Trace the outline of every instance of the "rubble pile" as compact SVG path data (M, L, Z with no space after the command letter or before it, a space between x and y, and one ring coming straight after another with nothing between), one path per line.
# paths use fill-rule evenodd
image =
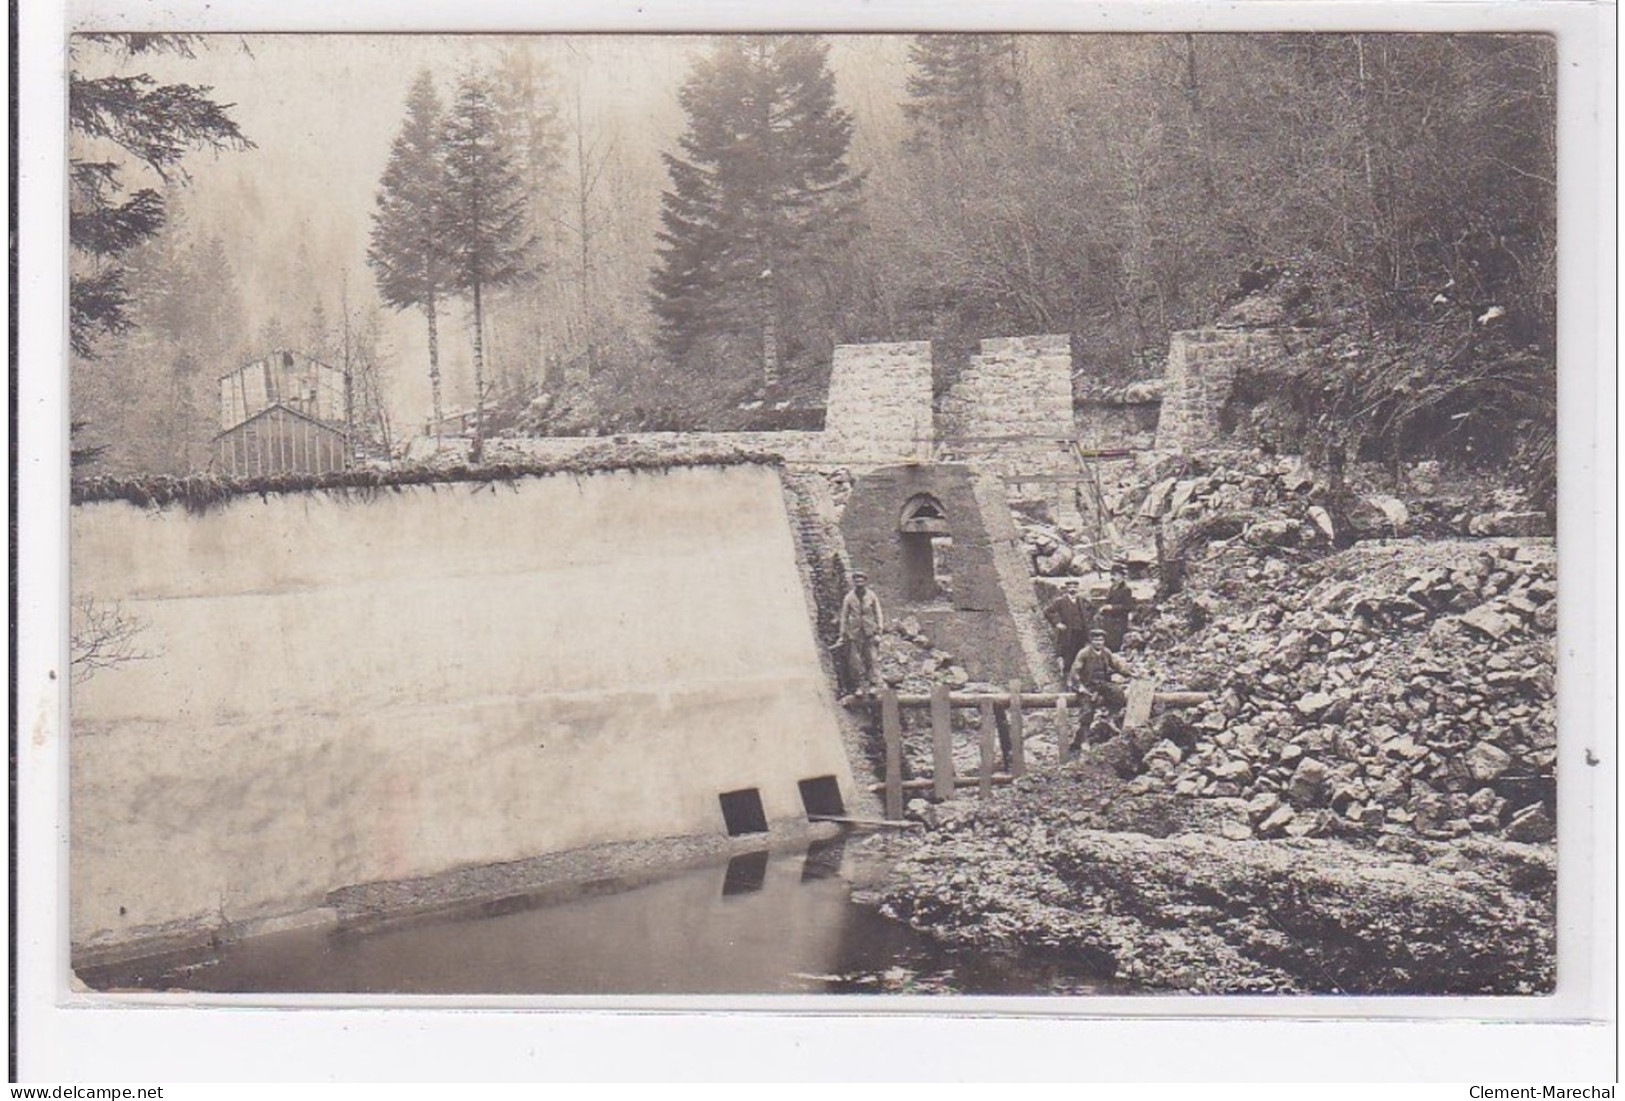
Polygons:
M1101 500L1105 515L1098 534L1080 534L1075 527L1050 523L1041 514L1018 515L1018 526L1041 597L1054 590L1048 579L1105 582L1098 574L1116 560L1126 562L1132 577L1157 579L1159 532L1165 553L1196 561L1222 553L1233 545L1261 559L1285 559L1275 569L1323 556L1354 540L1397 538L1416 526L1409 506L1397 497L1373 490L1333 496L1305 459L1226 451L1166 457L1137 471L1121 484L1102 488ZM1503 511L1479 517L1472 535L1540 533L1525 514ZM1207 587L1206 579L1191 579L1194 586ZM1461 534L1469 534L1464 514Z
M1032 572L1035 577L1052 578L1082 577L1106 568L1111 564L1105 547L1079 534L1075 528L1047 523L1033 518L1019 524L1019 529Z
M983 802L967 797L909 806L921 823L876 901L891 915L946 943L1037 950L1140 986L1209 992L1540 993L1553 988L1556 552L1543 521L1512 494L1419 465L1408 483L1351 476L1335 495L1300 459L1225 452L1161 459L1105 493L1100 544L1033 511L1017 517L1041 604L1071 581L1093 598L1109 583L1100 568L1123 560L1138 604L1122 646L1133 676L1168 692L1200 691L1206 702L1165 711L1090 748L1073 764L1030 771ZM909 637L917 685L965 672ZM905 766L929 768L924 739L905 731Z
M916 617L908 615L888 626L879 643L879 671L881 679L902 694L928 693L939 682L957 690L965 689L971 682L970 675L952 654L933 646Z
M1019 518L1018 525L1041 599L1054 594L1053 580L1081 579L1085 587L1103 591L1109 580L1104 573L1115 559L1127 565L1131 577L1148 588L1135 596L1147 600L1156 588L1157 532L1160 528L1170 552L1204 553L1201 548L1214 541L1236 540L1253 550L1291 559L1331 552L1334 529L1330 512L1314 503L1316 475L1302 459L1225 453L1168 457L1136 473L1124 484L1102 490L1102 504L1106 513L1100 539L1034 516ZM1367 509L1376 517L1373 527L1385 535L1399 531L1406 521L1403 505L1385 499Z
M1501 470L1448 468L1435 459L1402 464L1398 471L1371 463L1352 466L1348 480L1355 493L1368 495L1384 492L1388 486L1403 497L1410 513L1409 534L1436 538L1553 536L1555 518L1534 506L1525 487L1503 484Z
M1551 534L1548 521L1500 492L1481 491L1474 499L1417 495L1409 482L1404 490L1384 490L1369 470L1351 473L1347 489L1336 494L1302 456L1271 456L1248 452L1208 452L1197 456L1169 456L1141 472L1132 482L1103 497L1121 541L1149 543L1159 525L1167 542L1203 542L1241 537L1254 546L1282 549L1312 556L1359 540L1392 538L1425 532L1432 535L1511 536ZM1425 486L1436 491L1441 474L1434 470Z
M1555 553L1548 539L1359 546L1256 588L1253 604L1215 615L1203 628L1147 656L1159 665L1163 686L1210 691L1210 701L1200 709L1163 720L1130 790L1224 800L1232 815L1220 831L1231 838L1409 833L1435 839L1487 833L1530 842L1552 839L1552 781L1555 758ZM1158 641L1175 634L1167 629L1151 632Z
M1196 456L1173 456L1157 463L1117 493L1106 492L1103 503L1119 523L1136 521L1192 523L1218 513L1277 509L1283 517L1304 515L1309 507L1309 496L1316 484L1315 473L1305 460L1297 456L1277 458L1250 453L1215 452Z

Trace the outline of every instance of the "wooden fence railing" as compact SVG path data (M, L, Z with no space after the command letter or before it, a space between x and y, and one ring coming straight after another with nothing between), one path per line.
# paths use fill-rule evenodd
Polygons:
M937 800L951 798L958 786L977 785L979 797L988 798L995 783L1007 783L1026 772L1026 715L1029 708L1053 710L1056 760L1063 763L1071 758L1069 747L1073 731L1069 709L1080 699L1076 693L1023 691L1018 680L1005 692L954 692L944 685L938 685L928 694L900 694L888 685L871 698L848 697L849 705L878 705L885 753L885 780L880 787L885 793L885 819L895 822L902 819L904 790L930 791ZM904 782L902 775L902 713L905 708L929 708L932 742L932 776ZM1128 686L1123 729L1132 729L1148 724L1153 704L1169 707L1193 706L1207 700L1206 692L1157 692L1151 681L1135 681ZM980 762L975 779L957 776L953 759L952 713L955 708L974 708L979 712L978 743ZM1001 711L1008 736L1008 772L994 772L997 731Z

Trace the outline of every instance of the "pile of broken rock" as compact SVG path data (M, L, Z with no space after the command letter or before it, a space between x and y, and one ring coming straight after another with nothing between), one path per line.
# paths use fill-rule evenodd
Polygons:
M1068 578L1089 575L1110 566L1110 556L1103 545L1098 546L1081 536L1075 529L1036 521L1021 523L1020 532L1033 575L1042 578Z
M899 692L909 694L929 692L934 685L942 683L955 690L965 689L971 682L970 675L955 656L934 646L916 617L909 615L890 625L879 639L878 653L880 678Z
M1162 718L1130 789L1222 800L1228 814L1221 832L1232 838L1413 833L1435 840L1476 833L1534 842L1553 838L1555 559L1549 539L1358 546L1308 567L1284 587L1273 587L1151 655L1162 667L1163 686L1208 690L1210 701L1198 710Z

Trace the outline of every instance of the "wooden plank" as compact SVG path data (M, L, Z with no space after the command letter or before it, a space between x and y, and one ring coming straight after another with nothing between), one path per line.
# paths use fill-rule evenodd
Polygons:
M904 793L933 791L935 779L919 778L904 781L902 786ZM954 779L955 788L966 788L979 786L981 782L979 776L965 776ZM1015 779L1007 773L995 771L992 776L992 783L996 786L1009 784ZM870 784L867 790L874 794L884 794L885 785L882 781Z
M1070 759L1069 745L1072 733L1070 717L1066 696L1062 695L1055 700L1055 726L1056 760L1063 764Z
M1149 726L1155 691L1155 682L1148 679L1135 679L1129 684L1125 693L1126 701L1123 725L1125 731Z
M1019 777L1025 773L1024 738L1024 718L1021 703L1021 685L1019 680L1011 680L1010 685L1010 704L1008 712L1008 721L1010 744L1010 765L1009 770L1012 776Z
M1041 707L1054 706L1058 700L1064 700L1069 706L1077 703L1077 693L1035 692L1022 692L1016 700L1007 692L951 692L948 701L952 707L979 707L984 703L992 702L997 708L1007 708L1014 702L1023 707ZM1173 708L1197 706L1209 700L1209 693L1190 691L1153 692L1153 703L1166 708ZM897 694L897 700L901 707L918 707L931 706L932 694ZM859 698L848 701L850 705L869 704L867 700Z
M930 711L932 734L934 793L938 800L952 798L955 784L955 773L952 751L952 717L949 686L940 684L934 687L930 697Z
M900 712L895 691L890 685L884 685L880 692L886 775L885 814L888 819L901 819L903 813L901 761L901 727Z
M828 822L850 825L899 828L918 828L922 823L909 820L874 819L827 815L808 815L808 821Z
M993 703L990 699L982 704L980 710L979 738L980 764L978 790L979 798L986 799L991 793L995 748L995 715Z

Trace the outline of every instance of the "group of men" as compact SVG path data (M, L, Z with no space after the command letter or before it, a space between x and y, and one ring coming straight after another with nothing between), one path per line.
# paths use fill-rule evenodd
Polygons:
M1097 605L1081 596L1078 580L1069 580L1064 591L1045 608L1045 617L1055 630L1055 642L1068 687L1079 693L1079 722L1071 747L1075 752L1088 737L1102 706L1118 712L1125 704L1124 689L1112 680L1113 674L1130 675L1128 667L1118 655L1129 627L1136 600L1129 586L1126 565L1119 560L1112 565L1110 588Z
M1045 618L1055 630L1056 649L1064 668L1069 670L1077 654L1086 644L1093 630L1103 630L1107 648L1114 652L1121 650L1136 601L1129 586L1127 567L1122 561L1112 565L1110 588L1098 605L1081 595L1078 579L1069 579L1063 592L1044 609Z
M1125 565L1119 561L1112 566L1112 581L1104 598L1097 605L1081 596L1077 581L1069 581L1065 591L1045 608L1045 617L1054 628L1057 651L1066 672L1066 686L1079 694L1079 722L1071 746L1075 752L1089 736L1101 707L1119 712L1126 702L1123 688L1113 680L1114 674L1127 678L1131 671L1117 653L1129 628L1135 603ZM885 614L863 571L851 574L852 587L843 599L838 618L839 634L832 648L843 663L849 688L856 694L872 694L878 686L878 642L885 628Z

